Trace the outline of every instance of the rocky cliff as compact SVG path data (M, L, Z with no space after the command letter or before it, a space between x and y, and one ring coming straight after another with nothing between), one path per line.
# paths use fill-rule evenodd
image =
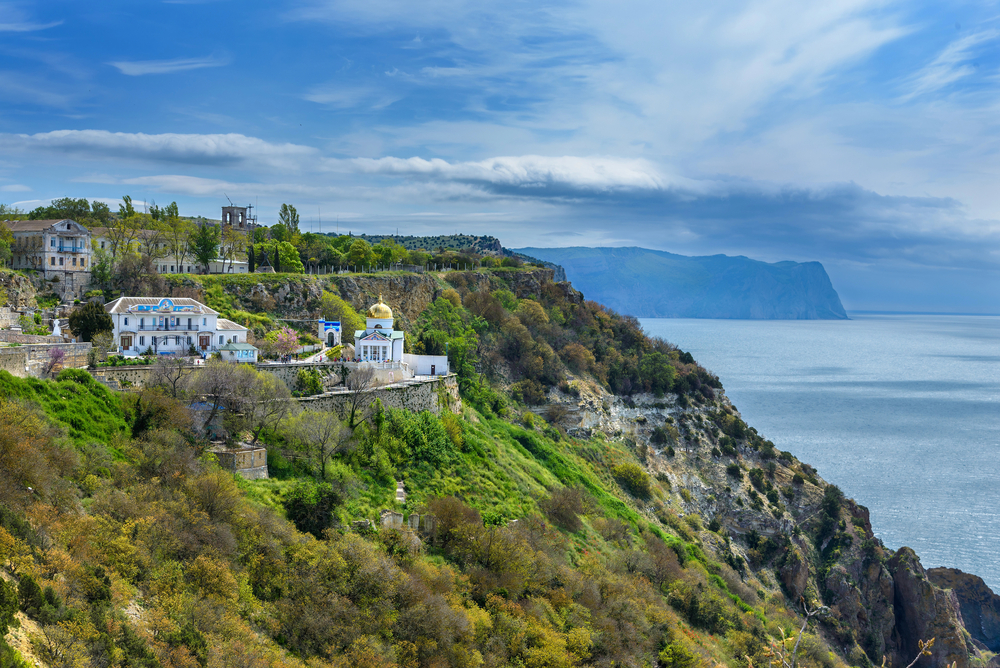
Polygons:
M13 309L36 307L36 290L31 280L23 275L10 271L0 270L0 306L8 306Z
M917 654L917 641L936 638L932 653L917 665L927 668L952 664L964 668L987 647L967 641L960 601L965 601L974 621L985 625L977 637L993 637L995 599L970 579L950 575L961 595L942 588L924 571L915 552L905 547L893 553L873 534L867 509L851 500L840 498L812 467L780 452L739 419L739 414L720 390L713 405L684 407L672 396L637 395L627 398L613 396L583 377L570 382L570 392L552 390L549 405L536 409L544 416L554 403L569 433L586 436L597 432L632 443L653 476L669 481L681 518L690 513L720 526L719 537L709 548L741 574L750 589L784 596L793 606L801 597L828 605L830 613L820 618L820 632L851 665L880 664L884 655L892 666L906 666ZM683 525L670 509L653 507L648 511L683 531ZM939 570L938 582L947 583Z
M1000 597L993 592L980 577L951 568L929 568L926 573L930 582L937 587L951 590L957 598L965 628L975 640L991 651L996 652L1000 651Z
M590 298L625 314L638 317L752 319L846 319L847 315L833 286L822 265L817 262L789 262L767 263L744 257L715 256L690 257L642 248L579 248L524 248L517 251L564 267L568 278Z

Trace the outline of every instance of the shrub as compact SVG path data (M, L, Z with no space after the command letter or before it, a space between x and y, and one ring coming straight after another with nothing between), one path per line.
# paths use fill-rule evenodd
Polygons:
M796 472L793 476L792 482L797 485L801 485L805 483L805 479L801 473Z
M558 526L568 531L577 532L582 528L582 522L580 516L584 511L584 497L580 490L572 488L562 488L553 492L549 498L541 502L540 506L550 520Z
M677 642L671 642L659 653L659 665L663 668L694 668L701 663L698 656L689 650L683 645Z
M651 491L651 485L649 477L641 467L633 463L624 463L618 465L613 468L612 473L620 485L636 497L647 498Z
M283 504L289 518L300 531L310 533L318 538L322 538L324 531L332 526L334 521L333 510L341 501L340 496L329 483L316 484L308 482L300 482L287 493Z
M734 478L738 480L742 479L742 472L740 467L738 463L734 462L728 465L726 469L727 475Z

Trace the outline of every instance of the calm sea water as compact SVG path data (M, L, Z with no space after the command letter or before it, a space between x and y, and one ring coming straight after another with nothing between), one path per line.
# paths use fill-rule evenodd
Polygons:
M821 476L870 509L873 529L888 547L912 546L925 566L952 566L981 576L995 592L1000 592L1000 317L852 315L851 321L747 321L671 319L641 319L647 334L664 338L691 352L699 362L720 376L727 393L746 421L780 448L817 467Z

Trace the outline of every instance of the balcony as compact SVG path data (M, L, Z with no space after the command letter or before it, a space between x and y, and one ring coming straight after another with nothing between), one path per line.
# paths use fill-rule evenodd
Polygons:
M181 333L186 332L199 331L199 326L194 324L190 325L181 324L175 325L160 325L140 324L138 327L138 331L143 332L176 332Z
M53 247L51 249L59 252L76 253L85 253L85 246L61 246Z

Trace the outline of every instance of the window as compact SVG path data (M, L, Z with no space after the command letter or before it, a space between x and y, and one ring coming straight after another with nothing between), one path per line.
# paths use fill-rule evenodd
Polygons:
M191 267L189 264L187 267L187 273L191 273Z
M173 273L174 273L174 265L171 265L170 268L170 272Z
M187 336L187 341L186 341L188 345L192 345L193 341L191 336Z
M77 258L73 258L72 261L72 265L75 266L77 265Z
M51 238L50 241L50 247L54 247L53 248L56 246L56 242L55 238Z
M207 318L203 318L202 325L206 325L207 323Z
M65 258L61 257L59 259L59 265L62 266L64 265L64 259Z
M81 267L85 267L86 265L86 258L81 258L80 261L80 265Z
M129 325L129 321L128 317L124 317L124 325L127 326Z
M224 337L225 336L221 335L219 337L219 345L222 345L224 342Z
M54 266L55 264L55 259L54 257L50 257L50 265Z
M138 340L139 340L139 344L140 346L144 346L145 344L145 338L144 336L140 336Z
M103 249L105 249L105 243L103 240L100 244L100 248Z
M179 346L181 345L181 338L180 336L176 336L175 339L175 344Z

